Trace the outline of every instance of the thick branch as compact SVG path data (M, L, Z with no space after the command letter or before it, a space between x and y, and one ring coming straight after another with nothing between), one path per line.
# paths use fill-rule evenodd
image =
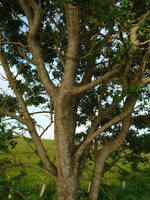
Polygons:
M114 140L110 142L108 142L103 146L102 150L100 150L97 154L94 169L91 183L90 191L88 196L88 200L96 200L98 195L99 188L102 176L103 176L103 173L105 162L109 155L118 149L123 142L128 132L128 130L130 126L130 115L129 117L125 118L122 123L122 128L120 132L116 138L114 138Z
M92 134L98 126L105 117L106 115L107 117L107 114L113 110L118 103L122 100L123 96L123 93L118 99L113 102L110 106L106 108L102 113L102 110L94 120L93 123L92 123L88 133L89 135L92 131Z
M112 70L106 73L106 74L99 78L94 81L91 82L87 84L80 87L77 87L72 90L73 93L75 94L79 94L84 92L90 89L103 82L104 81L106 81L120 71L119 65L117 64Z
M136 20L140 20L134 25L133 23L133 28L131 28L130 36L131 40L131 41L133 44L134 48L137 48L139 46L137 45L142 45L147 43L147 41L140 43L139 42L137 39L137 32L139 28L141 23L147 18L148 18L150 13L148 11L147 13L138 19Z
M75 156L75 160L78 161L81 156L86 148L92 141L94 139L101 133L103 132L113 125L123 120L126 116L130 115L130 113L131 113L134 106L135 100L130 100L130 99L129 97L126 101L126 105L124 107L124 111L119 115L115 117L106 123L100 128L94 132L93 131L89 133L87 137L80 146L76 152L74 156Z
M18 47L18 51L21 56L28 62L34 65L35 65L34 61L27 56L26 56L24 52L23 54L23 51L19 48Z
M1 113L14 119L15 119L24 124L26 124L25 119L22 118L17 115L16 115L13 113L5 110L1 108L0 109L0 113Z
M125 112L124 113L117 116L113 119L106 123L100 128L92 134L90 134L87 138L80 146L75 154L75 160L78 161L78 160L82 154L85 148L90 144L92 140L98 136L99 134L103 132L114 124L120 122L122 120L130 113L129 110Z
M67 50L66 57L66 61L64 69L64 75L63 82L65 86L70 87L75 84L75 77L76 67L79 57L78 59L80 40L80 23L79 10L76 6L69 4L67 5L66 6L66 14L67 24L68 38L69 38Z
M42 18L42 11L40 3L39 5L34 2L36 1L31 1L31 6L33 10L33 16L34 14L32 24L31 23L29 27L30 29L29 33L30 37L35 37L35 36L37 33L39 29L41 20Z
M42 53L40 48L38 44L35 39L29 36L28 38L28 42L30 50L34 59L37 70L40 77L41 81L43 84L48 94L52 97L54 97L56 94L57 90L52 83L50 79L47 71L45 67L45 64L42 57Z
M41 5L34 2L30 2L27 6L24 0L20 0L19 2L27 17L29 22L29 27L28 40L28 44L30 51L32 54L34 60L34 64L36 67L41 80L45 88L49 95L53 96L55 94L56 90L56 89L50 80L47 70L46 71L44 60L43 62L42 50L41 50L37 40L36 41L36 36L38 32L40 25L40 24L42 17ZM33 10L33 14L31 16L30 9L30 8L31 6Z
M28 3L25 2L25 0L19 0L20 5L24 11L25 14L28 19L29 23L32 24L32 19L33 21L31 11Z
M48 94L53 97L56 93L57 90L56 89L52 83L49 77L49 75L46 69L45 64L43 60L42 51L36 39L36 34L38 31L38 26L37 21L36 22L37 19L40 26L40 18L41 20L40 12L39 14L37 9L36 13L36 20L35 20L33 21L32 28L30 25L30 30L28 36L28 44L30 51L32 54L34 61L34 63L36 67L41 80ZM38 15L40 16L37 16ZM35 22L37 23L34 23Z
M142 84L145 85L148 83L150 83L150 78L143 78L142 80Z
M150 39L147 40L143 42L140 42L139 45L144 45L150 42Z
M48 155L47 155L43 145L38 134L34 125L34 123L29 113L23 98L21 93L18 87L17 88L17 83L15 78L9 68L7 61L4 59L3 54L2 46L0 44L0 60L4 69L9 82L10 82L11 86L15 93L18 100L24 116L26 122L26 126L27 126L33 139L34 144L35 143L38 154L42 161L45 167L53 173L53 176L56 176L56 168L53 163L49 160ZM1 34L0 36L0 43L1 41Z
M135 49L138 45L137 36L137 32L139 28L139 25L134 26L131 30L130 37L131 37L131 41Z
M22 110L24 114L25 118L28 117L28 111L25 104L24 100L21 93L20 94L20 90L17 88L17 84L16 80L13 75L9 68L7 61L4 59L3 54L2 47L0 44L0 60L2 64L4 70L6 74L8 81L10 82L11 86L13 89L16 95ZM1 40L1 35L0 37L0 42Z

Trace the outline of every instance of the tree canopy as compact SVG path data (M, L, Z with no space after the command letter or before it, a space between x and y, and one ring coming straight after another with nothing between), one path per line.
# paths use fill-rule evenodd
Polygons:
M150 96L150 62L149 58L150 54L150 1L129 0L107 1L97 0L82 1L74 0L0 0L0 57L1 65L6 75L5 79L8 83L11 92L4 91L2 85L0 92L0 116L3 122L7 120L14 120L6 124L13 129L15 133L23 135L24 131L29 133L32 140L35 145L36 151L43 164L43 170L55 180L57 186L58 198L60 200L66 199L71 200L75 199L77 186L82 175L87 158L94 145L94 163L93 174L88 198L93 200L97 199L99 189L106 161L109 156L114 152L118 150L125 140L127 134L129 138L134 144L134 138L132 133L145 134L149 134L150 116L149 104ZM54 125L55 155L56 159L56 163L50 160L42 144L41 137L53 123ZM49 117L49 124L42 128L35 116L43 113L47 113ZM37 131L39 126L42 131L40 133Z

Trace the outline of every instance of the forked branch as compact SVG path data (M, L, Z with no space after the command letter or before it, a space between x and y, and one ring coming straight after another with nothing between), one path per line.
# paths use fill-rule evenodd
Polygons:
M112 70L108 72L104 75L100 77L94 81L91 82L85 85L78 87L75 88L71 91L75 94L80 94L96 86L104 81L106 81L120 71L120 67L119 66L121 65L117 64L116 64Z

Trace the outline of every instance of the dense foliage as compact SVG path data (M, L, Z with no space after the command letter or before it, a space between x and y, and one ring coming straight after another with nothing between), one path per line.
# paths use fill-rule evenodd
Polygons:
M65 199L66 193L69 200L75 199L76 191L84 170L85 164L89 158L94 163L90 189L88 199L96 200L102 176L120 156L126 155L126 149L130 152L125 159L134 163L133 168L137 169L137 163L142 160L141 152L149 152L150 110L150 63L149 59L150 53L150 2L137 0L132 1L128 0L111 1L93 0L88 1L68 0L0 0L0 55L1 67L6 74L1 76L9 87L7 91L1 85L0 96L0 114L1 119L0 148L7 149L7 145L16 146L11 133L25 137L29 134L34 144L33 150L40 158L41 165L29 167L37 168L52 176L57 185L58 199ZM42 143L41 138L53 123L54 124L55 156L56 162L50 159ZM112 155L112 163L107 162L109 155ZM28 166L27 162L20 165ZM21 163L14 163L11 165L18 165ZM7 126L3 124L8 121ZM75 184L70 185L69 181Z

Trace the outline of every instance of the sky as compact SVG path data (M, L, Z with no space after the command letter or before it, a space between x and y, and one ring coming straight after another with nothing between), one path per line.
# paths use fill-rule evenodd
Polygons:
M0 93L13 94L11 90L8 86L8 82L5 80L6 76L4 71L2 65L0 65ZM46 128L49 123L49 118L48 114L37 114L39 115L35 115L35 117L34 117L39 124ZM54 127L52 124L51 126L45 133L42 138L45 139L54 139ZM37 132L40 134L42 131L42 129L38 128L37 127ZM31 110L32 108L32 112L35 111L36 111L36 109L32 107ZM28 134L25 135L29 136Z
M0 93L4 93L13 95L12 91L8 86L8 82L6 80L6 76L4 71L2 65L0 65ZM42 114L34 115L34 118L37 122L39 124L43 127L45 128L49 125L50 121L49 117L50 117L48 113L44 113ZM54 137L54 125L52 124L44 134L42 137L44 139L52 139L53 141ZM85 127L81 126L83 127L78 127L76 130L76 132L80 132L86 130L87 127ZM34 112L39 111L39 109L32 106L29 109L30 112ZM38 127L37 126L37 131L39 134L39 136L42 132L42 129ZM141 113L140 111L140 114L146 114L144 110L143 112L145 113ZM150 84L147 89L149 90L150 88ZM26 136L29 136L29 134L25 133ZM147 106L148 108L150 105L149 103ZM137 104L136 105L137 107Z

